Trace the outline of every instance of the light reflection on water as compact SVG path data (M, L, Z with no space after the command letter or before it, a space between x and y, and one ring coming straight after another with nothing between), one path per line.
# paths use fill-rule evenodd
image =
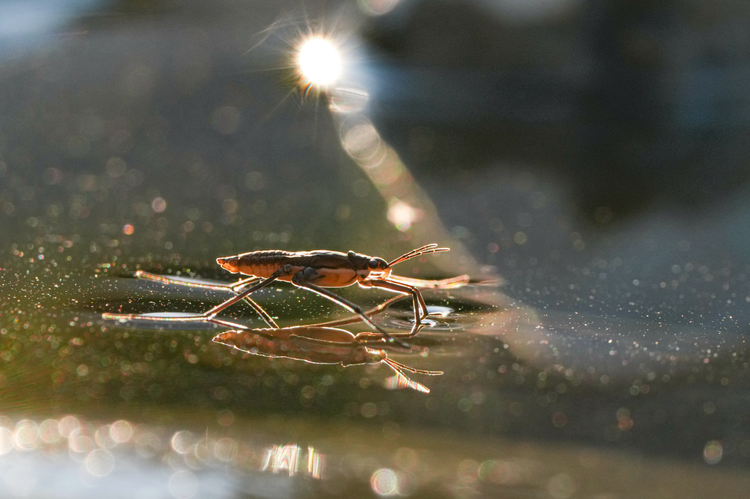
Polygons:
M392 469L386 468L382 468L375 471L372 475L370 480L371 488L377 495L385 497L400 495L402 494L399 485L399 479L397 474Z
M4 416L0 430L4 442L13 442L0 457L0 490L15 497L132 497L188 499L192 497L225 498L259 494L265 497L298 497L302 490L307 497L325 497L329 492L345 490L359 477L366 480L374 494L384 497L409 495L437 479L460 497L499 487L531 486L540 480L552 487L560 486L560 475L544 478L548 473L539 461L530 459L476 461L455 456L444 456L441 452L403 446L389 451L374 445L372 449L336 455L329 473L328 458L312 446L303 447L293 444L264 446L247 438L240 440L229 437L214 438L187 430L177 430L170 435L166 429L133 424L124 420L102 425L69 415L59 419L47 419L40 423L26 419L15 422ZM309 488L308 479L323 480L321 488ZM707 453L715 453L716 443ZM108 435L109 439L95 437Z
M322 477L325 461L325 457L312 447L308 447L304 458L300 447L289 443L288 445L280 446L275 445L266 449L261 468L261 471L269 471L275 473L286 471L289 476L293 476L300 472L301 466L306 465L304 473L313 478L318 479Z
M135 425L125 419L102 425L69 414L59 419L47 419L39 423L29 419L22 419L15 422L6 416L0 418L0 496L29 497L105 497L136 497L171 497L182 499L193 497L235 497L239 490L252 485L253 479L241 474L264 472L275 474L283 470L291 477L301 473L308 478L321 479L325 468L325 456L311 446L304 452L294 444L264 448L259 444L250 444L228 436L199 435L187 430L178 430L170 435L164 428ZM289 497L279 491L283 489L271 484L269 497ZM138 484L136 489L121 486L130 481Z

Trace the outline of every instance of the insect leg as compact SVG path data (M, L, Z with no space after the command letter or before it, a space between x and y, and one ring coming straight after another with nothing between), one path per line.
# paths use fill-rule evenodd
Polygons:
M355 335L355 340L359 343L364 345L368 345L371 343L377 343L380 337L376 333L370 332L361 332ZM420 330L424 327L424 324L420 324L417 328L417 332L415 333L412 332L406 333L405 336L410 337L416 336ZM403 333L397 333L400 335L404 335ZM395 297L398 299L399 297Z
M221 319L215 318L210 318L205 321L208 322L213 323L221 326L244 331L252 329L246 326Z
M185 279L173 278L138 270L135 274L136 278L169 285L176 285L184 287L222 291L228 290L232 291L258 281L262 278L254 276L241 280L231 284L213 284L190 281Z
M185 287L218 291L228 291L237 294L243 288L261 280L261 278L254 276L241 280L231 284L213 284L192 282L158 275L142 271L136 271L136 278L157 282L168 285L177 285ZM243 299L257 312L267 325L273 328L280 328L266 311L248 296Z
M323 288L308 282L307 279L316 277L309 270L306 274L304 270L299 272L293 277L291 282L296 286L308 289L324 297L359 315L366 324L375 330L381 333L390 341L397 343L405 348L410 348L410 345L392 336L387 332L369 319L369 318L361 308L352 302L341 297ZM315 270L308 267L308 269Z
M341 319L315 324L315 326L326 327L333 327L347 325L362 322L361 316L357 315L357 316ZM401 296L395 296L365 312L368 317L370 317L379 313L386 309L389 305L398 300L401 299Z
M286 265L275 272L269 277L258 283L238 293L233 297L212 308L206 312L202 314L192 316L172 317L158 317L144 316L136 314L112 314L106 313L101 315L104 319L131 320L136 319L147 320L157 322L209 322L220 323L215 317L218 313L240 301L244 300L248 295L270 284L280 276L289 275L293 269L290 265Z
M391 274L388 278L389 281L413 286L419 288L446 289L451 289L461 287L467 285L471 278L466 274L450 278L438 280L429 280L410 278Z
M249 304L271 328L278 329L279 327L277 323L273 319L260 305L248 296L244 296L244 301ZM254 277L242 280L229 286L230 290L236 294L241 292L240 290L244 287L258 281L261 278Z
M430 389L424 385L410 379L400 367L401 365L395 365L387 356L382 362L389 366L395 373L396 377L396 384L392 387L399 388L407 387L423 393L430 393Z
M208 317L213 317L223 310L244 299L252 293L274 282L277 278L282 276L287 275L291 272L291 265L285 265L285 266L274 272L269 277L258 283L245 289L234 296L236 297L231 298L207 311L201 316Z
M409 336L415 336L418 332L422 319L426 318L428 314L426 305L422 296L418 289L412 286L395 282L388 279L382 280L370 279L372 280L361 281L360 285L364 287L375 287L406 295L412 295L414 304L415 322Z
M382 360L394 369L398 368L401 370L405 370L416 374L420 374L434 376L443 375L445 372L441 371L426 370L414 368L398 362L390 358L386 358Z

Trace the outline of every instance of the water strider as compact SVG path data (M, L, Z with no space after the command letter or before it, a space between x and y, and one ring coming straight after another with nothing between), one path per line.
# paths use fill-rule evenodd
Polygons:
M350 286L356 283L365 288L377 288L412 296L414 307L414 323L407 337L416 335L429 312L419 288L433 288L446 289L465 285L469 278L465 275L442 280L424 280L391 275L392 267L401 262L426 254L449 251L449 248L440 248L435 244L429 244L410 251L389 262L381 258L361 254L350 251L346 253L324 250L293 252L278 250L263 250L217 259L217 263L230 272L251 276L230 285L215 285L189 284L189 286L231 291L236 295L200 315L185 317L160 317L123 314L103 314L105 319L144 319L156 321L204 321L213 322L218 313L244 299L256 310L271 328L278 327L271 317L256 303L250 299L249 295L277 280L287 281L296 286L310 290L357 314L366 324L389 340L408 348L408 344L394 337L372 321L358 305L333 293L325 288ZM184 281L170 279L139 271L136 275L141 278L163 282L167 284L184 284Z

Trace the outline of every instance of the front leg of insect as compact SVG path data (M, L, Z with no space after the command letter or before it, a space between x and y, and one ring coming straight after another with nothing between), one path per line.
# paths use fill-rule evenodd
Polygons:
M414 312L414 323L408 336L411 337L415 336L421 328L422 320L428 316L428 312L426 304L419 290L412 286L393 282L389 279L380 280L378 279L370 279L360 282L360 286L365 287L372 287L391 291L405 295L411 295L413 299Z
M448 251L450 248L438 248L436 244L430 244L410 251L390 262L384 260L380 258L349 252L348 257L357 270L357 280L360 286L367 288L378 288L405 295L412 295L414 310L414 324L408 336L411 337L417 334L423 321L429 313L423 297L418 287L449 287L468 282L468 276L463 276L441 281L424 281L416 279L403 278L396 276L391 277L392 267L397 264L412 258L427 254Z

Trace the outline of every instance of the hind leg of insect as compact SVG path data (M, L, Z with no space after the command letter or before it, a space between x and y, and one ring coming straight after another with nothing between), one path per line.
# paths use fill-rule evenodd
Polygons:
M184 279L174 278L168 277L139 270L134 274L138 279L147 280L164 284L193 288L213 290L229 290L236 291L241 288L261 280L262 278L254 276L229 284L212 284L189 281Z
M103 314L103 318L108 319L118 319L122 320L141 319L157 322L216 322L215 316L225 309L243 300L252 293L274 282L278 278L292 274L292 265L286 265L276 271L269 277L256 284L249 287L239 292L233 297L212 308L202 314L184 317L157 317L143 316L135 314Z
M316 280L320 275L314 268L309 267L294 275L291 282L295 285L299 287L308 289L326 298L359 315L365 323L373 329L381 333L390 341L397 343L405 348L411 348L408 344L399 339L395 338L379 326L369 319L361 307L325 289L310 282Z
M138 270L135 274L137 278L170 285L175 285L192 288L213 290L218 291L228 291L237 294L241 292L246 286L249 286L261 280L262 278L254 276L241 280L231 284L212 284L191 282L180 279L171 278ZM244 299L260 316L269 327L275 328L279 327L271 317L264 309L247 295Z

